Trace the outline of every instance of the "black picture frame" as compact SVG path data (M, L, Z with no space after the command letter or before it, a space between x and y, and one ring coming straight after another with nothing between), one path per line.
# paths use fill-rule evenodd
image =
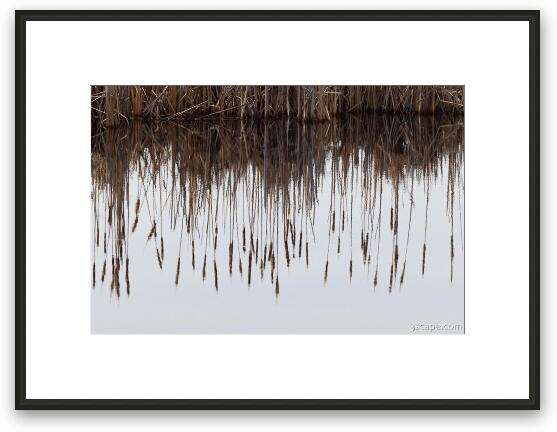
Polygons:
M473 11L465 10L439 11L333 11L172 11L168 10L150 11L102 11L98 10L74 11L21 10L15 12L15 272L15 409L243 409L310 409L314 410L339 409L345 410L366 409L539 409L540 405L540 13L536 10L514 11L492 10ZM200 21L205 20L282 21L510 21L527 21L529 25L529 399L524 399L29 399L26 395L26 82L26 22L31 21Z

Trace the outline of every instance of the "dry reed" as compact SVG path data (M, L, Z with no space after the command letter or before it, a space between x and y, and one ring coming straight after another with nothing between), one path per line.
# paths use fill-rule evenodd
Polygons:
M463 114L464 90L462 86L131 86L93 85L91 89L91 113L93 130L128 124L132 119L185 121L195 119L212 119L217 117L263 119L286 117L303 121L329 121L333 118L358 113L439 114Z

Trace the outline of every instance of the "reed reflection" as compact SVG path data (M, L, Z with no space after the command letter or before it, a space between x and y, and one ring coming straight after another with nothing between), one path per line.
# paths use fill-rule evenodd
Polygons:
M153 125L132 122L129 128L111 129L92 137L92 288L109 284L111 296L133 296L134 283L144 283L140 277L134 279L136 253L149 254L154 270L171 275L177 288L223 290L240 280L244 289L263 288L278 299L281 294L283 276L295 268L327 285L332 272L340 273L348 286L358 272L357 282L373 290L392 292L408 283L408 270L412 265L414 278L432 272L444 279L449 287L453 280L455 258L463 261L463 127L461 120L414 116L348 116L341 120L305 123L283 119L256 122L235 120L201 121L180 124L160 123ZM428 222L433 212L451 228L446 238L428 237ZM427 260L429 241L445 242L446 259ZM431 190L441 184L446 188L445 207L430 206ZM415 226L417 193L425 197L420 226ZM411 246L419 243L419 253ZM132 241L143 246L130 247Z

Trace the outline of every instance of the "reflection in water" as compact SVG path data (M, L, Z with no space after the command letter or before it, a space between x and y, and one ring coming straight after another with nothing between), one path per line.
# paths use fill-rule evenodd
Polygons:
M333 333L332 325L298 317L297 308L305 304L307 317L315 313L332 321L346 313L354 323L338 328L339 333L410 333L409 325L447 321L451 324L463 324L463 127L461 119L443 122L432 117L353 116L339 121L308 123L284 120L265 122L230 121L148 125L134 122L128 129L109 130L92 138L92 238L93 332L185 333ZM388 316L381 325L365 323L373 309L373 298L396 294L403 298L407 284L414 299L416 285L423 285L421 301L413 300L398 310L393 302L385 306ZM169 325L168 316L177 312L180 297L168 290L187 290L187 308L204 317L179 316ZM255 308L263 309L261 317L240 321L221 317L233 312L255 314ZM220 316L206 298L208 290L229 300L219 306ZM143 306L113 309L144 294L150 298ZM240 307L234 302L255 289L256 293Z

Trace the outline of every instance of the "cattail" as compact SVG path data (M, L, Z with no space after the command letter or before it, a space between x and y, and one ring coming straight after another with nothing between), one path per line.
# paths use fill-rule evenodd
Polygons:
M179 256L177 261L177 265L175 279L175 285L177 286L179 282L180 266L180 256Z
M400 285L402 286L404 279L406 263L406 261L403 266L403 268L400 279Z
M285 246L285 254L287 262L287 267L289 267L290 261L289 251L288 242L286 238L284 242Z
M241 257L239 257L239 271L241 277L243 273L242 262Z
M148 235L148 241L155 235L156 231L156 222L153 222L153 225Z
M242 243L242 247L244 254L246 251L246 238L245 227L243 227L242 234L242 238L243 238Z
M253 232L250 232L250 251L254 251L255 250L253 238Z
M119 267L118 267L114 270L113 275L113 285L116 292L116 294L118 298L120 297L120 293L119 274Z
M340 237L339 235L338 239L337 254L340 254L340 250L341 242Z
M307 240L305 245L306 255L306 267L310 266L309 265L309 256L308 247L308 243Z
M377 285L378 281L378 272L377 267L375 272L374 279L374 289Z
M106 236L106 232L104 232L104 254L108 253L107 252L107 245Z
M280 290L279 285L279 280L277 276L275 286L275 294L276 298L278 298Z
M106 257L103 264L103 265L101 277L101 282L104 282L106 273Z
M426 250L426 245L424 242L423 248L422 265L422 274L423 276L425 272L425 268Z
M252 263L252 253L251 249L249 253L248 264L248 287L251 283L251 279Z
M214 278L215 290L218 291L218 276L217 269L216 260L214 260Z
M96 245L98 248L99 244L99 230L98 219L96 222Z
M229 244L229 274L232 275L232 271L233 255L233 242L232 240Z
M126 292L128 296L130 295L130 291L129 272L129 258L126 258L125 278L126 284Z
M390 213L390 228L392 232L393 229L393 209L391 206Z
M260 269L261 279L263 279L264 273L264 261L265 260L261 259L260 264Z
M136 228L137 228L137 224L139 221L139 208L140 204L139 197L138 195L136 202L135 200L135 219L133 222L132 233L135 232Z
M351 280L352 278L353 262L351 258L349 266L349 274Z
M158 262L160 269L162 269L162 262L159 250L160 249L156 248L156 251Z
M164 241L162 235L161 236L161 260L164 261Z
M397 269L399 254L398 249L398 245L399 244L395 245L394 266L395 275L397 273Z
M393 263L391 263L390 272L389 289L389 294L392 290L393 273Z
M334 234L335 230L335 221L336 213L337 212L333 211L332 218L332 231Z
M366 254L368 252L369 242L369 233L366 233L365 243L365 247L364 250Z
M328 259L326 262L324 276L324 283L326 284L328 276L328 266L329 264Z
M195 244L193 239L192 242L192 269L195 270Z
M300 232L299 243L299 248L298 255L300 259L302 256L302 232Z
M205 252L204 257L202 272L202 278L204 282L206 278L206 254Z
M118 263L116 270L116 292L118 297L120 297L120 264Z
M255 260L257 263L258 259L259 244L259 240L257 238L256 242L255 255Z
M112 257L112 285L116 290L116 294L119 298L120 296L120 263L118 259L114 260L114 254Z
M96 272L95 270L96 266L94 262L93 266L92 277L92 285L94 289L96 282Z
M262 257L262 262L265 261L266 261L267 253L267 246L265 243L264 251ZM265 265L264 263L263 266Z

